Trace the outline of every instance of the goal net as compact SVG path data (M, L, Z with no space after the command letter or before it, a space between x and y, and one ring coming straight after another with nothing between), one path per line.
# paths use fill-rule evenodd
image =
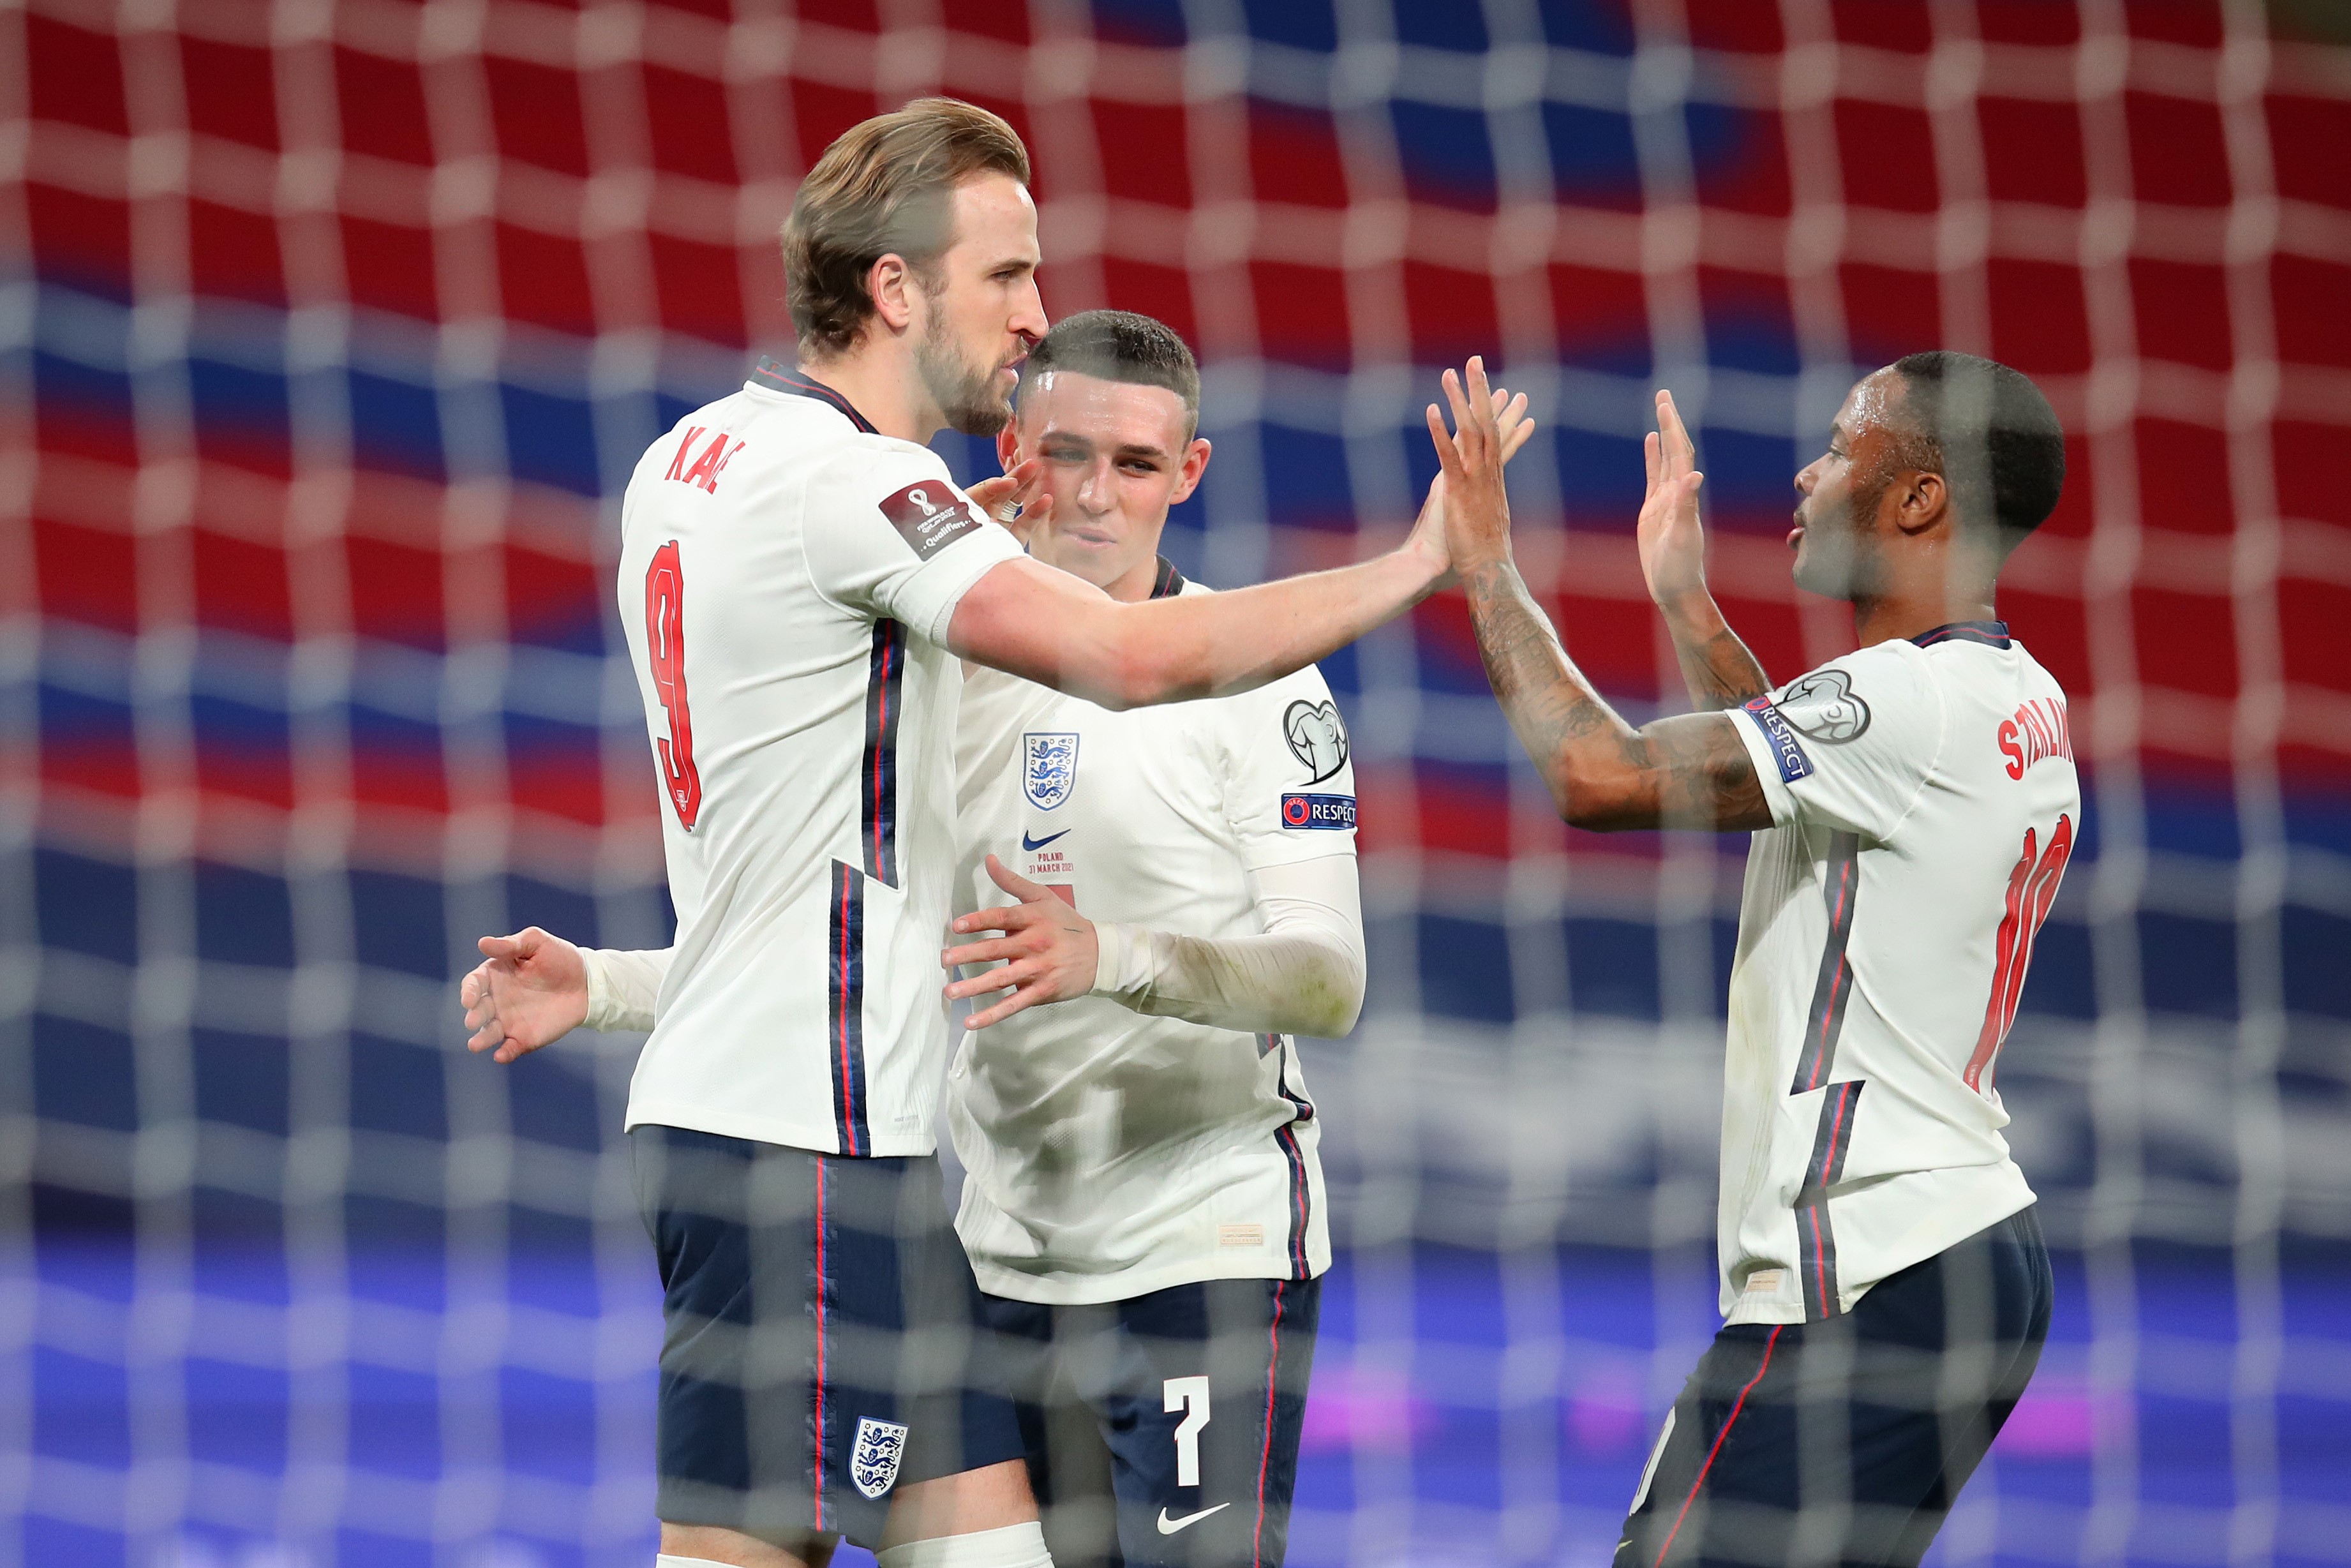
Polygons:
M1546 426L1511 474L1521 562L1583 665L1635 721L1682 703L1630 541L1651 391L1670 386L1701 441L1717 588L1775 679L1850 647L1847 617L1788 584L1789 486L1857 373L1924 346L1995 355L2046 388L2072 435L2066 499L2011 569L2002 613L2072 695L2087 819L2002 1059L2001 1091L2059 1261L2057 1322L2037 1383L1935 1548L1939 1563L2351 1562L2351 680L2324 639L2350 622L2351 43L2325 5L2245 0L0 0L0 1565L639 1564L649 1559L657 1291L619 1129L636 1039L580 1037L503 1071L465 1053L454 989L477 935L536 924L602 946L666 943L654 783L611 595L620 488L653 435L790 340L774 235L801 171L847 125L932 91L1006 113L1034 152L1050 310L1114 305L1165 318L1199 351L1214 463L1166 547L1186 573L1220 586L1346 559L1408 522L1433 466L1419 416L1441 366L1483 351ZM1311 1048L1338 1241L1305 1436L1290 1561L1304 1564L1596 1563L1610 1552L1657 1421L1715 1325L1712 1246L1723 1009L1744 843L1565 831L1490 699L1460 601L1441 598L1327 664L1356 747L1372 995L1355 1036ZM988 472L985 447L949 441L959 475Z

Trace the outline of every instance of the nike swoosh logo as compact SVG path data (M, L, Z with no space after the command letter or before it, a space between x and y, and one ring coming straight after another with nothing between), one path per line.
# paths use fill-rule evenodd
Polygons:
M1023 851L1033 852L1053 842L1074 830L1064 830L1041 839L1031 839L1024 830L1022 840Z
M1164 1506L1160 1511L1157 1520L1158 1531L1164 1535L1172 1535L1230 1506L1230 1502L1217 1505L1174 1521L1170 1520Z

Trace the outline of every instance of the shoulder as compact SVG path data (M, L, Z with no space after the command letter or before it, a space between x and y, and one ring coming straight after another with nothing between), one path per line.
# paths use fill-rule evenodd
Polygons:
M2015 653L2021 664L2025 684L2033 689L2036 695L2053 696L2061 701L2066 700L2067 695L2063 685L2050 671L2030 653L2022 642L2014 643Z
M1943 706L1926 651L1902 639L1865 647L1824 663L1781 687L1767 703L1748 705L1773 708L1790 727L1808 740L1836 746L1894 731L1915 731L1939 727Z
M955 489L948 469L938 455L925 446L892 437L847 428L844 422L841 430L825 432L821 445L806 456L805 469L812 495L820 492L877 497L915 483L933 482Z

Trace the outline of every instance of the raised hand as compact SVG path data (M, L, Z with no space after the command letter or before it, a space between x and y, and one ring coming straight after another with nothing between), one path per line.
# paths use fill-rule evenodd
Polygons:
M1537 426L1528 413L1528 399L1524 393L1513 394L1499 387L1492 389L1488 401L1500 438L1503 463L1507 464L1525 444L1534 433ZM1415 541L1426 539L1432 552L1444 550L1446 486L1442 470L1432 481L1415 527ZM1449 552L1441 557L1449 563Z
M1013 465L1005 475L974 483L966 492L992 519L1013 533L1025 545L1035 526L1050 514L1051 499L1042 487L1042 460L1032 456Z
M1528 399L1525 393L1512 394L1497 386L1492 392L1490 400L1502 444L1502 456L1505 465L1523 447L1535 432L1536 424L1528 413Z
M1469 360L1465 378L1447 370L1442 381L1453 420L1450 433L1437 403L1428 404L1426 416L1440 462L1441 502L1432 486L1432 507L1443 514L1448 554L1454 571L1466 573L1476 566L1510 559L1510 519L1502 467L1515 447L1505 435L1500 422L1503 410L1513 410L1514 421L1523 414L1523 400L1514 404L1499 401L1487 379L1481 357ZM1531 432L1531 423L1514 423L1510 433L1520 445Z
M466 1044L473 1052L494 1051L494 1061L506 1064L556 1040L585 1021L588 1009L587 969L578 946L535 926L508 936L485 936L476 944L486 960L465 976L460 988L466 1026L474 1031Z
M1654 601L1666 609L1687 596L1705 591L1705 543L1698 500L1703 476L1695 469L1695 447L1668 392L1660 390L1656 398L1658 430L1644 440L1648 486L1636 527L1637 548L1645 578Z
M951 928L960 936L998 930L1004 935L943 951L942 963L946 967L1006 960L1001 966L972 978L954 981L945 988L948 998L958 999L1009 989L1014 994L971 1016L966 1027L979 1030L1030 1007L1089 994L1095 984L1099 950L1094 926L1046 886L1018 876L991 853L985 865L998 887L1021 900L1017 904L981 911L957 918Z

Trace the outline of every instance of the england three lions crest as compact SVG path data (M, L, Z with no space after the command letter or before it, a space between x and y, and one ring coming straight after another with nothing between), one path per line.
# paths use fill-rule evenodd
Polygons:
M850 1463L851 1478L857 1491L868 1500L877 1500L892 1489L900 1469L909 1427L905 1425L866 1417L860 1419Z
M1072 793L1080 736L1075 733L1030 732L1024 736L1023 788L1028 801L1040 810L1052 810L1067 801Z

